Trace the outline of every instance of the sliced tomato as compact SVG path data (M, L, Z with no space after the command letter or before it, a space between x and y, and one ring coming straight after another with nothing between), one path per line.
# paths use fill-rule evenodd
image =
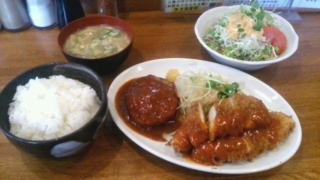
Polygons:
M287 41L285 35L278 29L274 27L267 26L263 27L264 35L270 42L272 45L280 49L279 50L277 53L279 55L283 52L284 52L287 46Z

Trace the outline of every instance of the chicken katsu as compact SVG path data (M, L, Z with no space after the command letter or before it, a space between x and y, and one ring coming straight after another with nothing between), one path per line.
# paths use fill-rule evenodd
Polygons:
M212 119L211 109L207 115L199 106L200 102L195 102L186 113L182 126L178 129L169 143L175 151L185 153L191 153L191 159L202 164L213 165L219 165L225 162L236 162L250 160L268 150L274 149L281 141L287 137L294 127L294 123L291 117L279 112L269 112L260 100L253 97L242 94L237 94L225 100L219 105L213 104L211 108L216 108L215 120ZM211 126L214 126L213 131Z
M201 104L201 103L198 102L193 104L185 115L185 116L180 117L180 121L184 124L178 128L173 137L170 141L169 143L175 150L176 151L181 152L185 152L189 151L192 147L197 147L202 143L208 140L209 136L208 129L208 127Z
M211 141L218 137L233 136L237 136L241 134L246 130L259 128L268 126L272 124L272 119L267 108L265 106L262 101L254 97L245 95L246 94L237 93L233 97L224 100L220 103L214 103L211 107L208 116L209 127L210 139Z

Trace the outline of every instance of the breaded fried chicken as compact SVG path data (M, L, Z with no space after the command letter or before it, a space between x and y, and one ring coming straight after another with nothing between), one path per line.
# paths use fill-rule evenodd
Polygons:
M197 147L208 139L208 128L205 117L202 107L200 103L195 103L190 107L189 112L191 113L187 113L187 116L183 117L184 124L178 129L169 143L175 150L176 151L181 152L185 152L189 151L192 147Z
M225 99L220 103L214 103L211 107L208 117L210 137L210 140L213 141L216 137L235 136L242 134L245 130L254 129L265 127L271 125L272 121L268 110L262 101L252 96L246 96L248 95L238 93L231 97L232 98Z
M178 129L169 143L173 147L176 152L181 152L186 153L191 152L191 158L195 161L203 164L214 165L218 165L225 162L236 162L250 160L268 150L274 149L281 141L288 137L294 126L294 122L291 117L281 112L269 112L262 101L252 96L248 96L243 94L235 94L232 99L226 99L220 104L214 104L208 114L205 114L202 106L200 102L194 102L183 117L183 125ZM215 111L212 116L213 107Z
M197 162L204 164L211 165L218 165L225 162L237 162L242 161L251 160L257 156L268 150L274 149L278 143L285 139L294 128L294 123L292 118L280 112L272 112L269 114L273 117L273 122L270 126L258 129L245 131L242 136L228 137L218 139L214 141L207 141L200 146L193 149L192 154L192 159Z

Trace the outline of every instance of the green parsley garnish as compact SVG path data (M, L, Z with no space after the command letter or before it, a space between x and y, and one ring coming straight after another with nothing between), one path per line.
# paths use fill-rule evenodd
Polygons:
M234 82L232 84L228 84L226 83L212 78L206 83L206 87L209 88L214 89L219 91L218 95L220 99L231 97L235 94L240 91L238 83Z
M262 29L263 25L262 21L257 21L256 23L252 28L257 31L260 31Z
M261 30L264 24L263 23L264 18L266 15L266 14L262 7L261 8L258 2L252 2L250 8L244 8L243 11L244 11L243 13L249 17L255 20L256 24L253 27L254 30L259 31Z
M238 28L238 32L244 32L244 29L242 28Z

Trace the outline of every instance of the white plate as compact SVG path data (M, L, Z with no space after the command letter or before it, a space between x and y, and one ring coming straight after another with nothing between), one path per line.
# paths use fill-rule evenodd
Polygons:
M298 149L300 145L302 136L302 132L299 120L293 109L291 107L283 97L270 87L261 81L247 74L235 69L215 63L204 61L191 59L177 58L172 58L168 59L162 59L154 60L135 65L129 68L116 77L109 88L108 95L107 93L109 110L114 121L121 131L140 147L157 156L172 163L188 168L196 170L214 173L233 174L238 174L253 173L266 170L281 165L292 157ZM292 116L296 126L288 138L275 149L264 153L256 158L252 162L230 163L226 163L220 166L208 166L197 164L183 158L180 153L175 153L171 146L167 146L165 142L159 142L151 140L137 133L128 127L119 116L115 108L114 103L115 96L119 88L127 81L133 78L144 76L151 74L161 77L164 77L169 69L178 69L180 73L190 70L197 72L199 70L203 70L222 75L229 78L232 81L245 83L245 90L247 94L250 94L262 100L270 110L281 111L288 115Z

